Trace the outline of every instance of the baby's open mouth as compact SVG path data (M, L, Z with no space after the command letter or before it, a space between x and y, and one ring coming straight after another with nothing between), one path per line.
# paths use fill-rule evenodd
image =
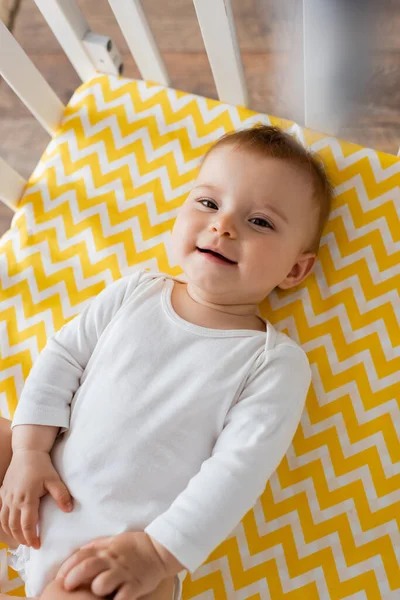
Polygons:
M212 255L222 261L226 262L226 263L235 265L238 263L236 262L231 260L219 253L209 249L204 249L197 247L196 247L199 252L203 253L207 253Z

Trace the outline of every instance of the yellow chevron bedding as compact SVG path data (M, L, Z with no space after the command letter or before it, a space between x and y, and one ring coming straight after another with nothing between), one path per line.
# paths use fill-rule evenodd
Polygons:
M169 241L174 219L189 190L205 150L224 132L261 121L284 127L321 155L334 182L336 193L334 207L322 241L320 259L313 274L298 290L273 293L261 306L263 314L305 347L312 366L313 380L301 422L291 447L256 505L226 540L184 584L184 598L235 600L400 599L400 482L399 403L400 340L399 311L400 267L400 159L305 130L289 122L141 81L99 76L78 89L68 105L62 125L32 175L10 230L0 241L0 413L10 418L30 368L49 336L82 310L86 303L112 281L143 266L177 275L181 269L170 260ZM24 595L19 578L5 567L5 549L0 548L2 591Z

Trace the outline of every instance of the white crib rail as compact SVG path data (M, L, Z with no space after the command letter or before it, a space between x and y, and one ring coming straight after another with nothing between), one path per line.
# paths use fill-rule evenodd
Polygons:
M139 0L108 0L112 10L123 34L132 55L144 80L148 80L168 86L170 83L166 68Z
M59 124L65 108L63 104L47 82L8 30L4 23L0 21L0 74L15 92L44 128L52 135L56 130Z
M90 30L87 22L77 4L75 0L35 0L35 2L48 24L82 81L86 81L92 78L96 74L96 70L90 57L85 48L83 41L85 34Z
M13 37L4 24L0 20L0 74L25 104L39 122L51 136L56 131L64 112L64 105ZM0 158L0 200L15 211L20 198L26 182L13 168Z
M248 102L248 95L243 70L239 47L236 34L231 5L231 0L193 0L202 35L218 94L220 100L231 104L247 106Z

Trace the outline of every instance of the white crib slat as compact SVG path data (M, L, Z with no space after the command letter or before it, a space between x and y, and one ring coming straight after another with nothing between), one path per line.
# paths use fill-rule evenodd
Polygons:
M87 81L96 75L96 70L89 55L86 50L82 40L89 29L88 24L77 4L75 0L35 0L35 2L54 34L82 81Z
M57 129L65 108L61 101L22 49L4 24L0 20L0 73L3 77L45 129L52 135Z
M248 97L238 42L235 28L230 0L193 0L203 39L220 100L232 104L246 106L248 102Z
M168 86L170 82L164 62L162 58L139 0L109 0L109 3L135 61L144 80L147 80Z
M10 208L15 211L16 211L18 203L22 195L26 182L22 176L11 167L0 157L0 200Z

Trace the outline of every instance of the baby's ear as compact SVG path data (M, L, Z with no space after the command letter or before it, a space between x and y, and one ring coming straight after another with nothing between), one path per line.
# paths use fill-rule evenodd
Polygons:
M297 261L293 266L290 272L286 277L277 287L284 290L289 289L298 285L310 274L313 268L316 261L316 254L311 252L307 252L300 255Z

